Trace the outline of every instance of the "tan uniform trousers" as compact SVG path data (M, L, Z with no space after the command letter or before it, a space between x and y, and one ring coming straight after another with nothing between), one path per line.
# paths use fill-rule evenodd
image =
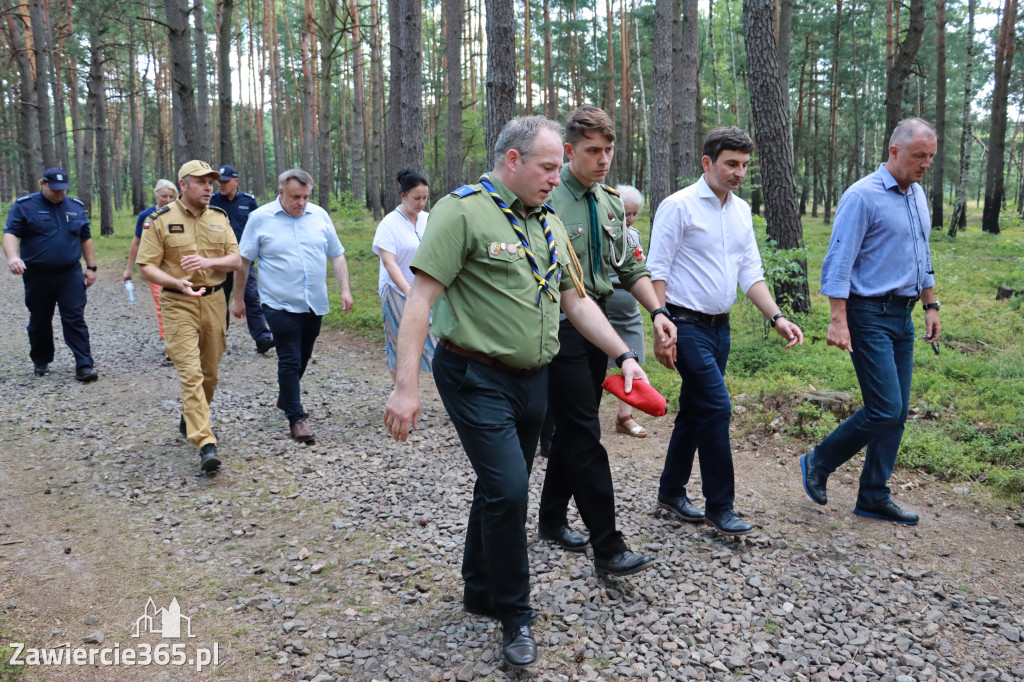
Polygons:
M189 441L198 448L216 441L210 426L210 405L218 382L218 364L226 346L226 299L220 290L207 296L196 298L165 291L160 294L160 303L164 319L165 351L174 364L179 374L182 409Z

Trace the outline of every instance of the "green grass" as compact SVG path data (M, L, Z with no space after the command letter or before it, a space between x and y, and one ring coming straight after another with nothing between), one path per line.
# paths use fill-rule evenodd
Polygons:
M943 328L941 356L935 356L927 343L916 347L912 404L935 418L912 418L908 424L900 454L900 464L919 468L948 480L971 480L985 483L1001 494L1019 498L1024 490L1024 316L1015 303L995 300L996 287L1003 282L1022 289L1024 258L1024 229L1018 221L1006 220L1000 236L980 232L980 209L969 216L972 228L952 240L942 230L932 233L932 249ZM818 293L820 270L831 230L818 219L804 218L812 296L812 312L794 317L805 333L805 346L783 352L781 340L765 325L759 313L742 294L733 310L732 349L726 378L732 395L749 395L748 412L735 418L740 430L758 428L778 415L784 418L784 434L802 447L811 447L835 427L835 418L792 400L793 394L812 389L850 392L859 405L860 393L852 365L845 353L825 345L829 302ZM370 250L376 223L367 211L346 203L332 213L347 254L355 306L348 316L341 314L338 287L330 281L331 312L324 321L327 328L365 336L381 343L383 336L377 287L378 259ZM95 239L99 261L106 267L123 268L135 220L124 211L115 217L115 236ZM680 382L678 375L660 366L649 351L645 368L654 386L670 399L670 409L675 408ZM646 211L637 222L646 239L650 224ZM923 317L919 306L913 315L920 333ZM649 319L645 319L648 346L652 337Z

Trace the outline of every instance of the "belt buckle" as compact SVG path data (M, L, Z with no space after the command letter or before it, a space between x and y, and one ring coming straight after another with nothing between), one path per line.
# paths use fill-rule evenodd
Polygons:
M916 304L919 299L917 298L919 297L909 297L907 300L906 304L906 308L909 309L913 308Z

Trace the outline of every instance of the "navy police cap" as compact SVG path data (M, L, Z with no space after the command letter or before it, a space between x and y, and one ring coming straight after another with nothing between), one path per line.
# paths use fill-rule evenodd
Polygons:
M42 180L53 190L59 191L63 190L65 191L70 189L68 174L59 168L50 168L43 173Z
M228 165L224 165L219 168L220 178L221 181L227 181L231 179L239 177L238 171L232 166Z

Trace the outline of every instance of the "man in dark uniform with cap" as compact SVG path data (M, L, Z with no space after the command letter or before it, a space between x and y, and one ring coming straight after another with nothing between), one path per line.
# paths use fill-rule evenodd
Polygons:
M229 165L222 165L220 169L219 191L213 194L210 201L210 206L221 209L227 214L237 242L241 243L242 235L250 215L258 206L254 195L238 190L239 176L237 169ZM264 354L276 345L261 307L254 265L250 265L249 275L247 279L244 293L245 315L249 332L255 343L257 353ZM224 288L227 302L231 301L235 273L229 272L224 283Z
M99 377L93 366L88 329L85 322L86 289L95 282L97 269L88 216L81 201L67 195L69 188L68 175L60 168L50 168L39 181L40 191L19 198L10 209L4 231L3 245L10 273L24 277L25 301L30 314L28 328L30 351L36 377L46 375L54 358L52 319L55 306L59 308L64 338L75 357L77 381L89 382ZM86 262L84 277L80 262L83 255Z

